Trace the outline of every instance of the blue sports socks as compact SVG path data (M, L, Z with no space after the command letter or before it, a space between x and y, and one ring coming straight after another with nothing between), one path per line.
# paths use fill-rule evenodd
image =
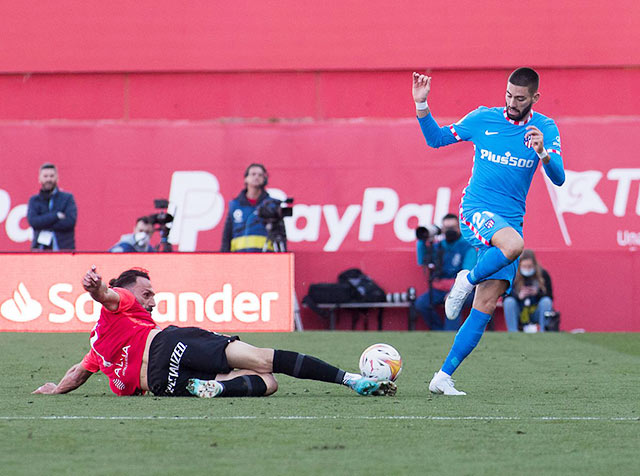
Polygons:
M478 344L491 317L491 315L484 313L472 308L471 313L457 333L452 347L442 367L442 371L451 376L460 364L471 352Z
M475 285L511 263L512 261L507 258L498 247L492 246L481 258L467 276L470 283Z

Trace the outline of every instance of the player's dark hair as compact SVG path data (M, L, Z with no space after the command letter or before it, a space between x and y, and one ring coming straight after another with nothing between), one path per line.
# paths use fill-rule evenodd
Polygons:
M251 168L256 167L261 168L263 172L265 178L264 179L264 183L262 184L262 188L266 187L266 186L268 182L268 173L265 166L263 164L257 163L251 163L245 170L244 175L245 179L248 175Z
M454 219L459 220L459 218L456 214L450 213L449 213L445 215L442 220L450 219Z
M135 223L142 222L146 225L150 225L153 224L153 223L149 216L144 216L137 218L137 219Z
M531 95L535 94L538 90L539 84L539 77L538 73L534 70L530 68L526 67L521 67L512 72L508 80L512 84L518 86L522 86L527 87Z
M138 277L142 277L148 279L150 279L148 271L144 270L140 268L133 268L123 272L116 278L109 280L109 286L112 287L127 288L136 283Z
M42 164L39 169L41 171L45 169L52 169L55 171L57 170L56 166L52 163L47 162Z

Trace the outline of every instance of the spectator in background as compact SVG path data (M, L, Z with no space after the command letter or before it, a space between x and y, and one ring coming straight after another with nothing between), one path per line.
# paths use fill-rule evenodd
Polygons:
M551 279L547 271L540 267L532 250L525 249L521 255L519 265L510 295L505 298L503 303L506 326L509 332L517 332L520 323L526 332L536 332L535 323L538 324L540 333L545 331L545 313L551 311L553 307L553 296Z
M262 220L258 215L256 211L259 205L270 197L265 190L268 180L268 174L263 164L253 163L246 168L244 175L245 187L234 200L229 201L229 208L224 228L221 247L221 252L261 252L267 240L268 233Z
M443 304L447 295L452 287L458 272L464 269L468 270L472 269L476 262L476 251L462 238L458 218L455 214L447 214L442 220L442 232L445 239L433 242L433 236L419 238L417 244L418 264L429 270L429 290L417 298L415 307L431 330L457 330L461 324L460 314L455 320L444 319L442 315L436 311L435 306ZM469 308L473 303L473 293L467 297L464 307Z
M58 187L58 176L56 166L51 163L45 163L39 169L39 182L41 186L39 193L31 197L28 204L27 219L34 232L31 250L45 250L52 251L75 250L75 228L77 216L77 207L72 193L60 191Z
M109 249L109 252L153 252L154 250L150 243L150 240L154 230L152 221L149 217L145 216L137 218L133 233L122 235L118 243Z

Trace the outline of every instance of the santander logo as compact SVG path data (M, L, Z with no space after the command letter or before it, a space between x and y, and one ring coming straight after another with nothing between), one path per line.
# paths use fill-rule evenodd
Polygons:
M245 323L270 322L273 315L272 306L280 300L280 293L275 291L267 291L259 293L248 291L235 292L231 283L224 283L221 290L208 293L194 292L158 292L155 297L157 305L152 314L157 323L201 323L207 321L214 323L229 323L235 321ZM88 293L84 292L74 298L74 286L70 283L55 283L50 286L48 292L48 302L40 302L31 296L25 284L20 282L12 297L4 301L0 306L0 315L10 322L23 323L36 320L42 316L51 323L64 324L77 320L83 323L92 323L98 321L102 306L94 301ZM43 307L49 311L43 315Z
M15 322L28 322L37 319L42 313L42 305L37 301L33 299L24 283L20 282L13 294L13 297L3 302L0 308L0 314L8 320Z

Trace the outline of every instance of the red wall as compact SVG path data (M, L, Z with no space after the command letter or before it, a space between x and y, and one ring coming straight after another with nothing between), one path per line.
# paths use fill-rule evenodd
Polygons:
M394 70L423 67L464 69L506 67L522 63L545 67L613 66L639 64L640 14L635 0L568 2L541 0L510 4L497 0L477 2L472 0L419 2L408 0L385 2L381 0L356 0L344 3L285 0L270 2L251 0L224 2L202 0L175 2L170 0L138 1L59 0L55 2L39 2L37 9L25 2L4 2L0 54L0 70L7 72L194 71Z
M184 119L197 120L229 118L300 119L327 119L360 117L383 118L408 118L414 114L410 88L411 70L396 71L293 72L225 73L152 73L54 74L0 75L0 120L43 120L47 119L110 120ZM635 93L640 80L640 68L588 68L577 69L540 69L542 97L538 107L551 117L634 115L640 110L640 97ZM479 71L434 69L430 104L437 116L460 117L481 104L492 105L502 104L507 77L512 67Z

